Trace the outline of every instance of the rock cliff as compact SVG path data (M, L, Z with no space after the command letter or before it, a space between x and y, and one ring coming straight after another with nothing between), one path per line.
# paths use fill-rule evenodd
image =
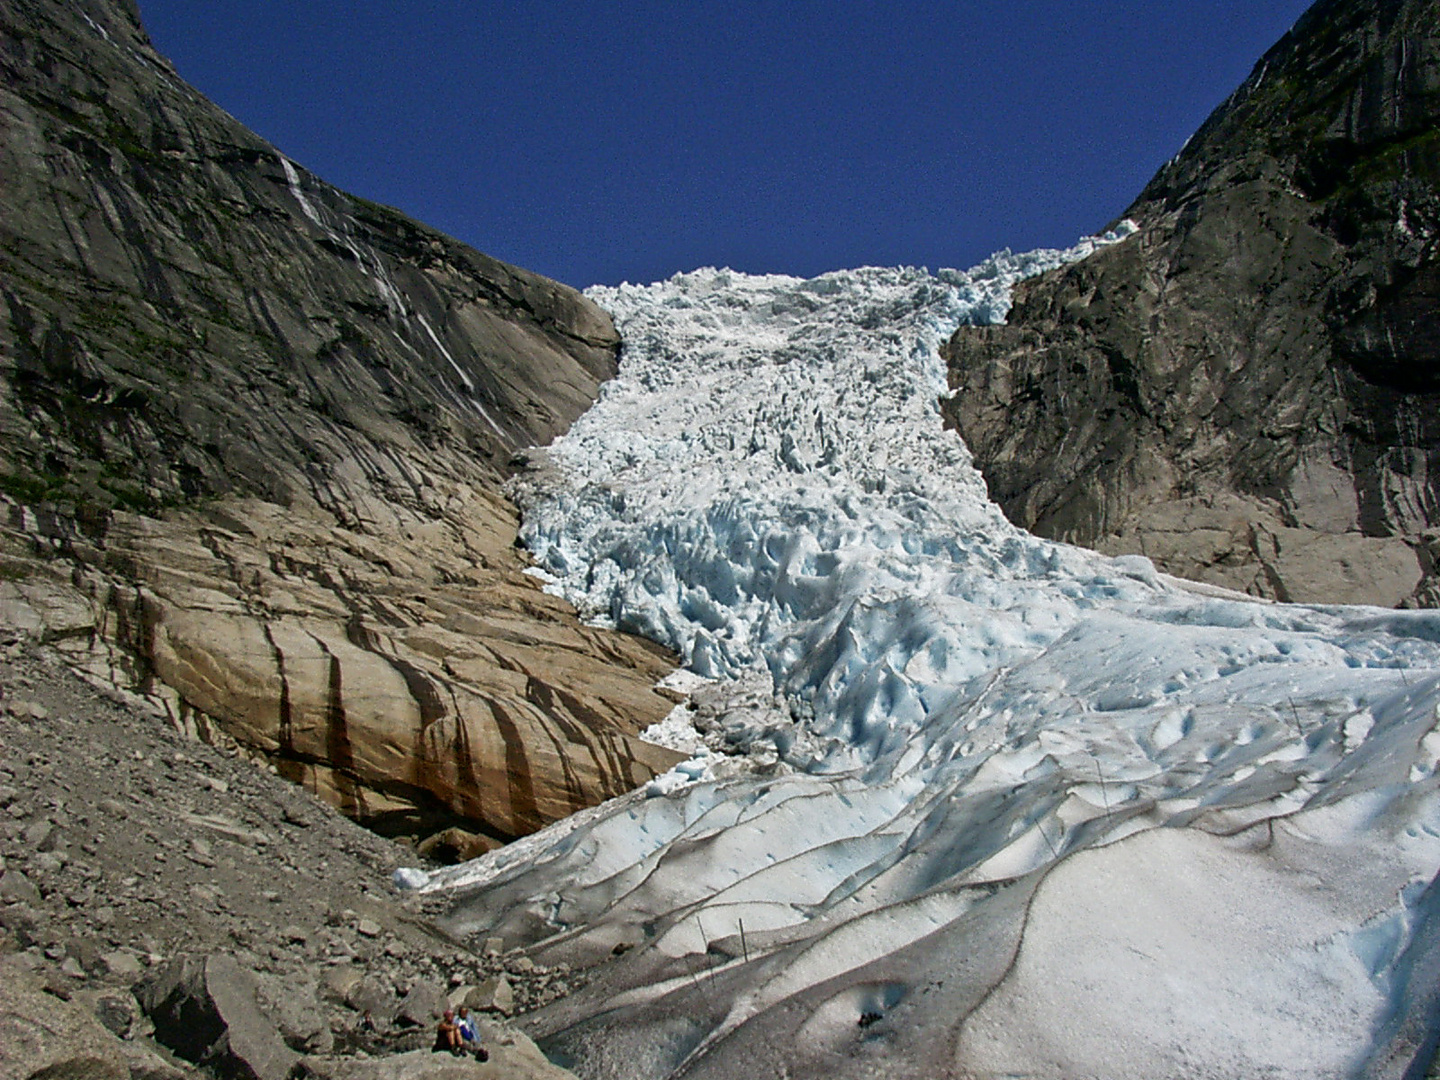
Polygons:
M1125 212L1141 229L1131 240L1019 288L1008 326L957 331L948 350L953 397L944 405L1009 517L1035 532L1111 551L1144 553L1170 572L1282 599L1432 605L1440 601L1436 575L1440 431L1440 6L1434 0L1320 0L1301 19Z
M652 688L670 658L638 639L581 627L568 607L539 591L514 545L516 517L500 490L512 454L564 430L614 370L618 340L607 316L571 289L486 257L391 210L342 193L306 172L187 86L152 48L128 0L15 0L0 11L0 598L4 620L63 643L82 668L149 697L176 723L214 740L234 740L361 820L393 833L441 834L440 846L466 855L643 782L674 758L632 737L670 707Z

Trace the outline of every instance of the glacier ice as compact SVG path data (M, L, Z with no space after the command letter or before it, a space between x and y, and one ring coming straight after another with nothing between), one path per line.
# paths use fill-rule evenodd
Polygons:
M471 863L406 881L454 897L453 927L530 944L538 957L595 967L590 985L528 1020L556 1056L593 1077L772 1075L885 1076L1399 1076L1419 1045L1436 1002L1432 881L1440 864L1440 613L1270 604L1165 578L1143 558L1110 558L1030 536L1004 520L936 404L949 391L937 347L957 325L1002 320L1014 282L1128 237L1129 227L1066 252L1003 253L969 272L865 268L807 280L706 269L654 284L591 291L614 315L624 342L620 372L586 415L517 482L526 539L547 582L589 617L664 641L684 656L699 707L677 709L663 735L696 753L672 775Z

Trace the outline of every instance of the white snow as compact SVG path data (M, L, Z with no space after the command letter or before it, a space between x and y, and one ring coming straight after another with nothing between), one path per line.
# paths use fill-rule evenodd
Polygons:
M111 37L106 29L93 20L88 14L81 12L81 15L94 31L100 34L103 39L108 42L112 41Z
M301 186L298 173L293 163L287 158L282 155L280 160L287 183L288 189L306 217L313 223L329 233L329 228L321 218L314 205L305 194Z
M592 618L653 636L685 656L700 709L681 706L649 736L695 755L647 788L480 859L408 883L461 896L455 928L539 943L541 954L585 964L635 944L590 999L583 992L541 1025L558 1052L584 1056L586 1076L740 1075L767 1051L798 1073L906 1076L1349 1076L1392 1053L1409 1016L1429 1009L1415 990L1439 859L1440 613L1263 604L1178 586L1138 557L1112 559L1029 536L1004 520L936 405L947 389L938 346L958 324L1003 319L1014 281L1128 236L1128 232L1067 251L997 256L969 273L870 268L803 280L706 269L649 286L592 290L623 333L621 375L515 491L525 510L524 536L551 584Z
M300 173L290 159L280 154L279 158L289 191L308 220L325 234L330 241L345 248L368 279L385 306L392 322L391 331L397 341L404 349L424 362L425 358L403 331L409 331L412 337L417 326L459 379L464 390L453 392L460 405L473 409L504 441L510 438L478 397L476 384L456 359L425 315L411 308L401 290L396 286L385 259L370 246L357 238L352 223L345 217L316 204L306 193Z

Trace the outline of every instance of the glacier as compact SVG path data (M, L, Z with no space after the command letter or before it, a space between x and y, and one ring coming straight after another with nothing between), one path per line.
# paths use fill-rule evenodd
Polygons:
M805 279L704 269L651 285L590 289L622 333L621 371L565 438L532 454L514 489L538 576L590 618L670 645L686 663L675 684L691 695L652 736L691 755L648 786L462 866L404 875L404 884L451 898L450 928L526 946L535 959L584 971L585 986L525 1021L554 1057L584 1077L1399 1077L1433 1050L1440 993L1440 778L1440 612L1272 604L1162 576L1143 557L1110 558L1029 535L1004 519L937 405L949 390L938 347L958 325L1003 321L1014 283L1132 236L1132 224L1063 252L1001 253L968 272L866 268Z

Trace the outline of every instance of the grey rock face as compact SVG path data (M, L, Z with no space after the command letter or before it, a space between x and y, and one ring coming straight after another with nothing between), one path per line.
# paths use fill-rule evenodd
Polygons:
M6 114L0 175L0 418L12 488L42 490L95 516L116 505L145 508L234 491L287 504L311 495L323 503L345 499L326 474L334 461L355 456L399 488L423 483L393 460L421 447L452 443L499 470L515 448L549 440L588 405L599 382L613 373L617 339L607 317L573 290L480 254L395 212L346 195L308 174L182 83L123 6L105 1L16 0L0 22L0 99Z
M1440 3L1323 0L1310 10L1127 211L1141 233L1084 261L1020 287L1008 326L957 331L948 349L953 398L944 406L1011 519L1042 534L1118 552L1142 552L1172 572L1281 599L1429 605L1440 599L1435 577L1440 408Z
M216 745L239 746L379 831L416 838L457 829L440 851L470 856L647 780L674 760L632 737L669 708L651 689L670 658L624 636L581 627L568 606L540 592L514 547L516 515L500 490L512 454L567 427L614 370L618 340L607 316L572 289L486 257L396 212L337 191L297 166L186 85L148 43L133 5L113 0L17 0L0 8L0 626L68 646L78 667L146 699L174 725Z

